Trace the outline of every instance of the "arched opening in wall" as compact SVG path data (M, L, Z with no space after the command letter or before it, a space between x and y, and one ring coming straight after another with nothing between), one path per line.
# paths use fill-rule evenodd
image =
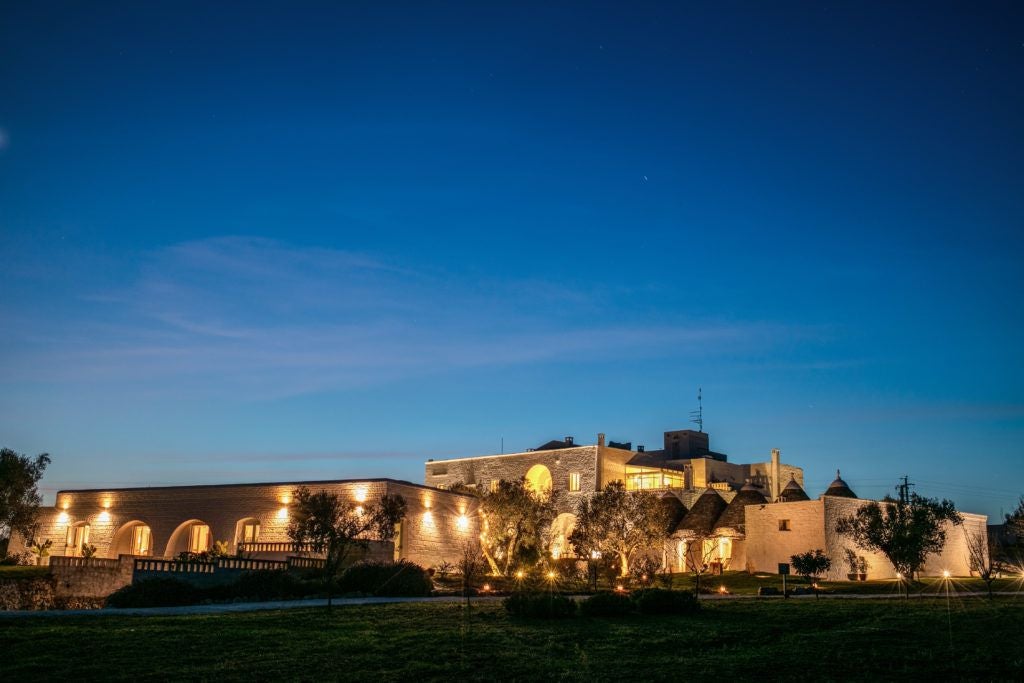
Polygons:
M552 477L549 469L545 466L540 464L536 464L529 469L525 477L526 487L538 496L546 496L550 494L552 486Z
M123 554L139 556L152 556L153 548L151 527L139 520L133 520L121 526L114 535L108 554L111 559Z
M552 522L549 533L549 548L553 559L558 559L571 553L572 549L568 539L571 534L576 523L576 516L571 513L561 513Z
M687 571L687 558L688 544L687 540L677 540L676 544L675 563L675 572L683 572Z
M210 527L201 520L194 519L185 522L178 526L169 539L165 555L167 557L174 558L184 552L201 553L210 550L211 540Z
M235 538L236 548L240 548L246 545L254 544L259 542L260 532L260 522L258 518L252 517L248 517L240 520L236 523L236 529Z
M67 533L65 553L66 556L78 557L82 556L82 547L88 544L90 529L90 525L85 522L78 522L69 526Z

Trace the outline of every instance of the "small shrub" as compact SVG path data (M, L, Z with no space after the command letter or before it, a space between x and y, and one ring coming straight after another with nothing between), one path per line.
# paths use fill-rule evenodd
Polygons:
M339 578L339 590L343 593L357 592L379 596L398 597L415 597L430 596L433 584L427 571L418 565L403 560L395 563L375 562L362 562L349 567Z
M106 606L118 608L176 606L197 604L205 597L202 591L188 583L172 578L150 578L122 588L108 596Z
M506 611L513 616L532 618L563 618L570 617L575 613L577 605L574 601L564 595L552 593L521 593L507 597L503 602Z
M607 591L597 593L580 604L580 611L584 616L595 617L616 617L628 615L634 611L634 604L628 595Z
M640 613L649 615L658 614L690 614L699 610L700 606L696 596L689 592L665 590L658 588L651 588L633 592L631 598Z

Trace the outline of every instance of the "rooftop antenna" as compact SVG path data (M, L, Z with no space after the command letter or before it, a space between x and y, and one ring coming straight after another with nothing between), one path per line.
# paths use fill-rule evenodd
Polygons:
M909 489L915 486L915 484L909 482L909 477L905 474L902 478L902 483L896 486L900 501L905 504L909 502Z
M698 386L698 393L697 397L698 403L698 409L690 412L691 422L697 424L699 432L703 432L702 402L702 388Z

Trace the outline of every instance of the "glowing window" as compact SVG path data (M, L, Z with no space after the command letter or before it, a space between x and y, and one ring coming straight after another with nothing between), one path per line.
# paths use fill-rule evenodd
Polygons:
M87 523L80 522L73 525L69 528L66 542L68 547L66 554L70 556L80 556L82 547L88 543L90 527Z
M789 519L779 519L779 531L791 531L791 523Z
M580 491L580 485L581 481L580 478L581 474L577 472L569 473L569 491Z
M188 551L195 553L206 552L210 547L210 529L208 525L202 524L195 524L189 528L189 542Z
M500 479L492 479L490 482L490 492L494 493L498 491Z
M136 555L151 555L152 545L151 528L145 525L138 525L132 528L131 549L131 554Z
M241 542L246 544L258 542L260 530L260 525L258 521L251 521L245 523L242 528Z

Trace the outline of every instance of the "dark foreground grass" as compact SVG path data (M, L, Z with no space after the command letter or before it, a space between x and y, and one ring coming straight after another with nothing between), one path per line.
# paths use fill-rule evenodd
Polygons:
M870 600L739 600L706 603L700 615L681 617L576 618L548 622L511 619L496 602L474 604L469 617L458 604L424 603L180 617L109 616L5 619L0 622L0 680L104 679L253 680L433 680L454 678L480 680L688 680L707 675L719 680L780 679L821 680L1024 679L1024 600L1016 598L988 599L946 600L920 599L907 602Z

